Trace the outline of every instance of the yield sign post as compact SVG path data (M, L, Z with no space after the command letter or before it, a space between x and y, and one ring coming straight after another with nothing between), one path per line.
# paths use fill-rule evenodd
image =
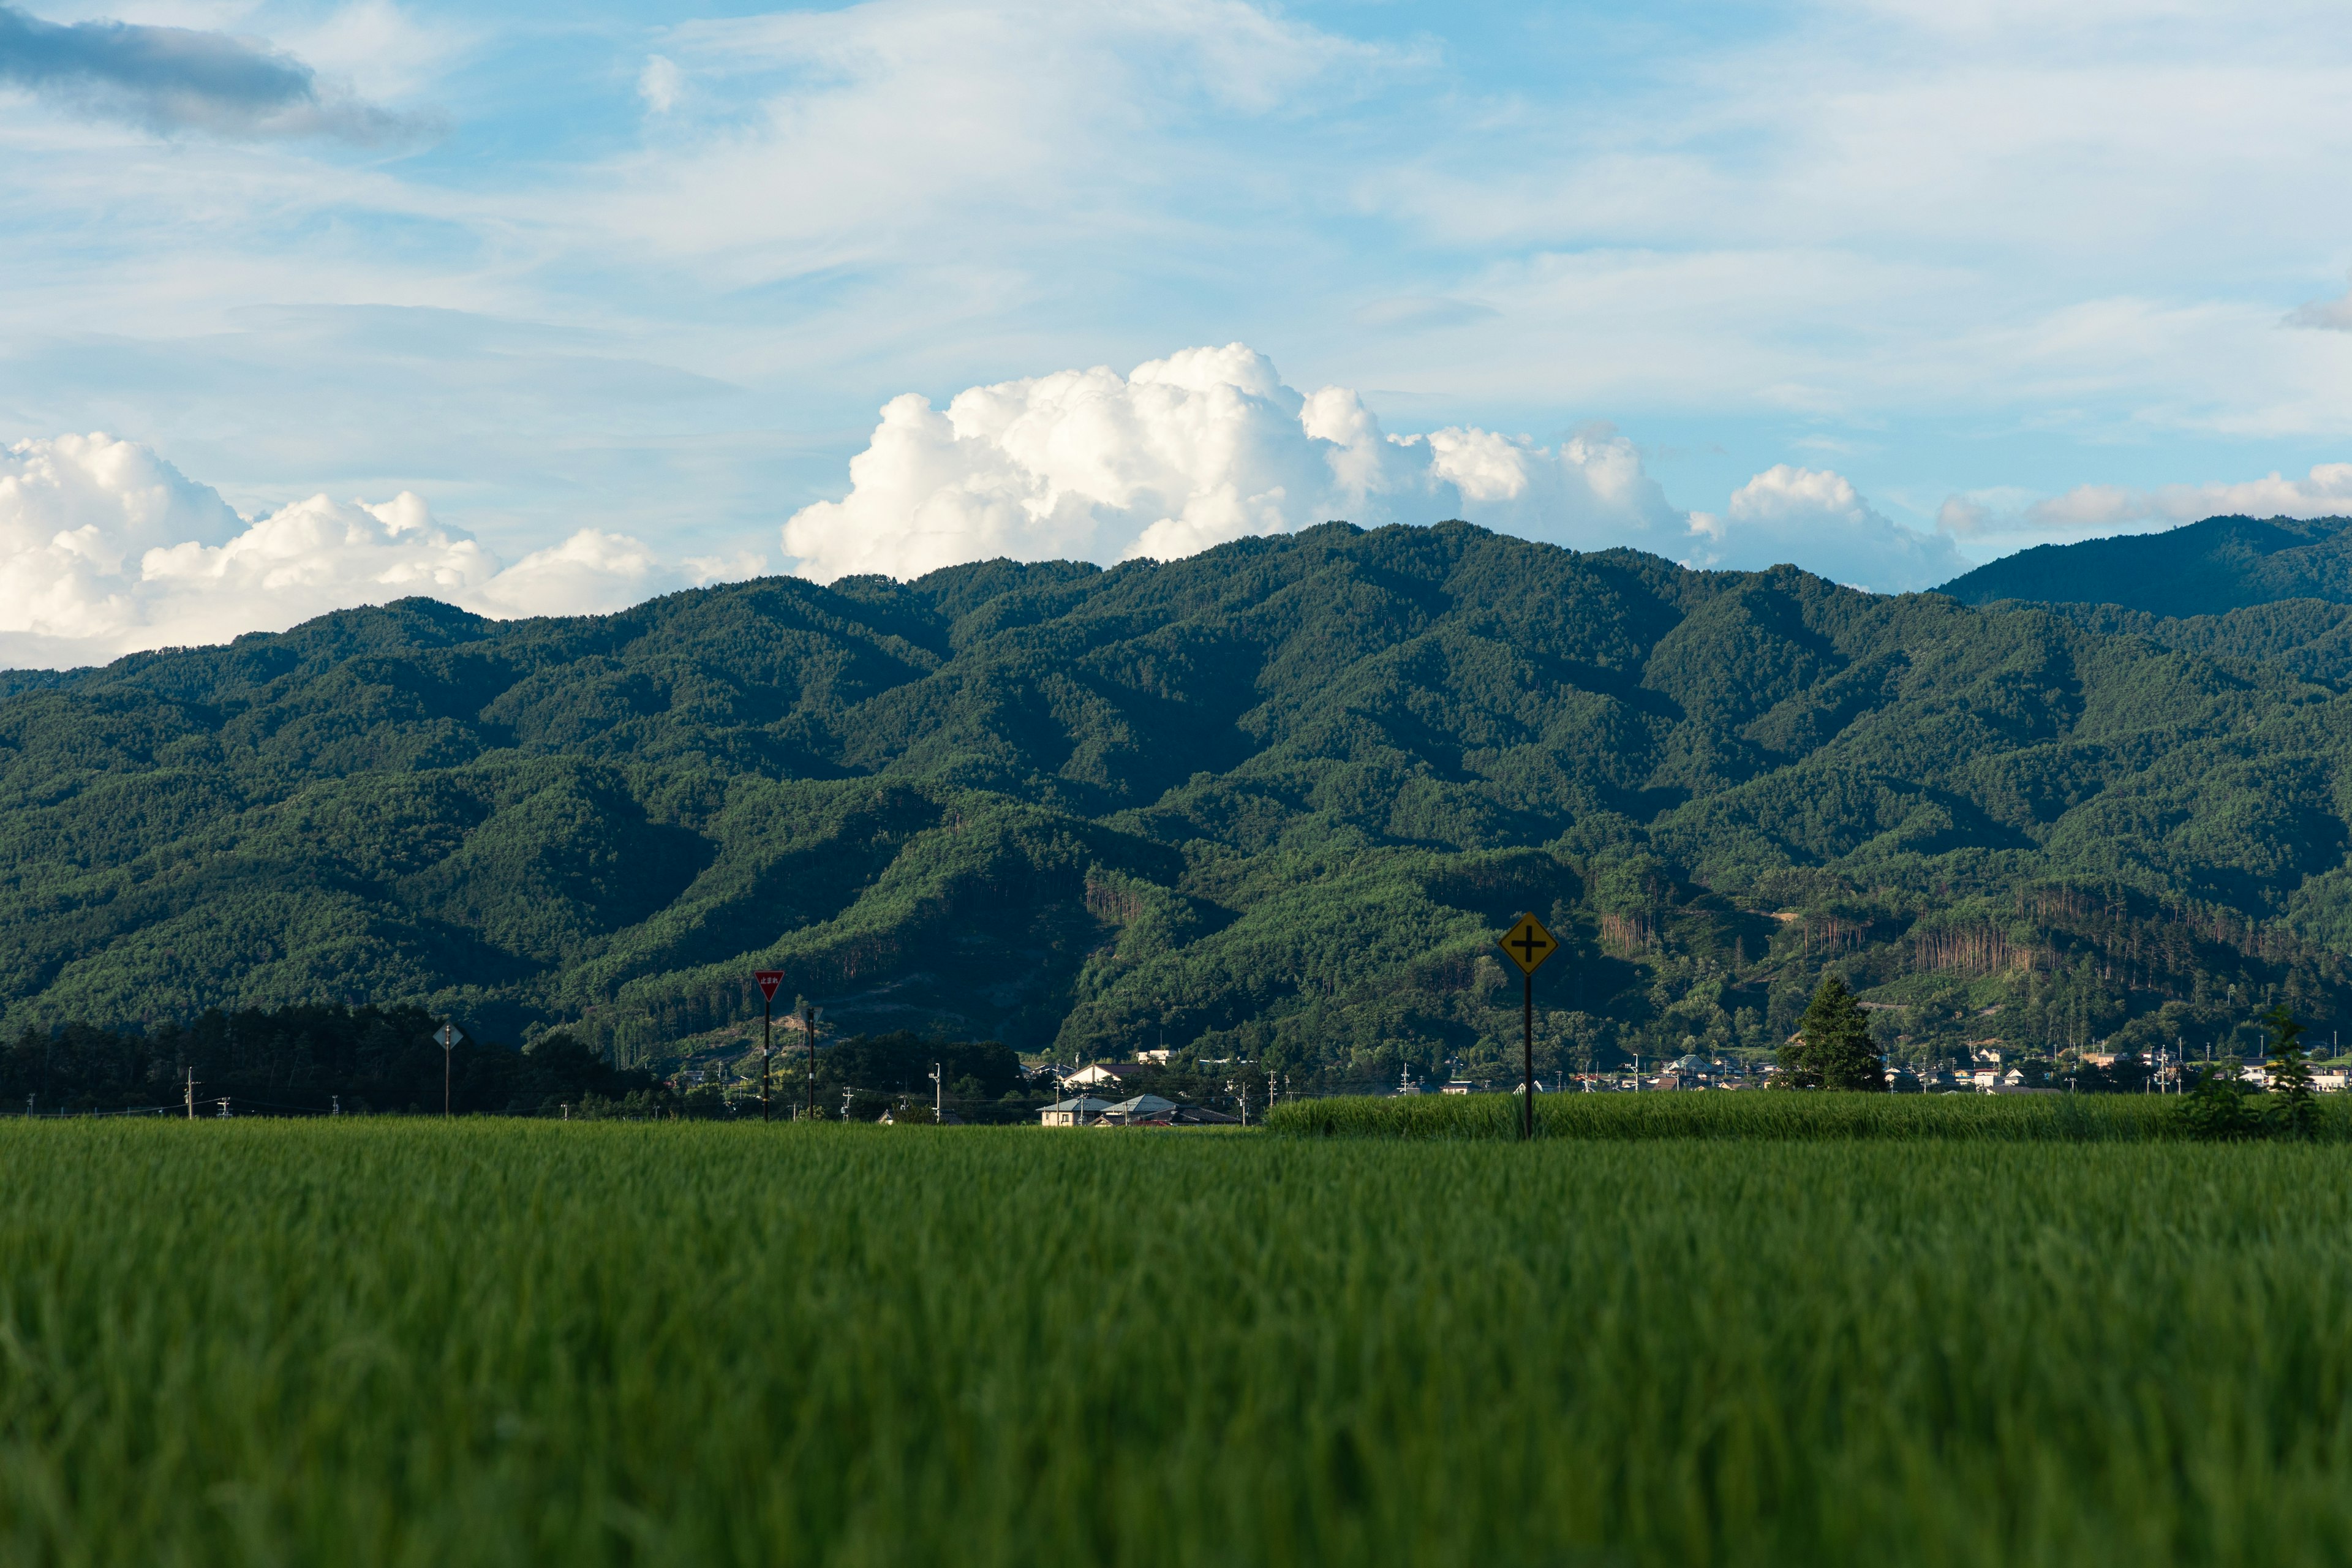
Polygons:
M433 1037L443 1046L445 1052L445 1120L451 1117L451 1061L455 1045L463 1041L466 1037L452 1024L445 1023Z
M1498 943L1523 973L1523 1068L1522 1140L1531 1140L1534 1130L1532 1055L1532 979L1535 970L1558 950L1558 942L1533 913L1523 913Z
M770 1087L770 1065L772 1058L772 1001L783 979L783 971L769 969L755 972L754 978L763 995L763 1017L761 1103L763 1123L771 1121Z

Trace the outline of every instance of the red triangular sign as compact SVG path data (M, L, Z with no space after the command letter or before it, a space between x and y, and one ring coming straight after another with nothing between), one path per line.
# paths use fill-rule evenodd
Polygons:
M765 999L769 1002L772 1001L783 979L783 972L779 970L762 970L755 973L755 979Z

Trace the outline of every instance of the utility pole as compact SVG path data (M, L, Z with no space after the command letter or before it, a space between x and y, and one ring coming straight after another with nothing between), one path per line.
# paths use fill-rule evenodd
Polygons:
M194 1081L193 1078L193 1067L186 1068L186 1080L184 1091L187 1120L194 1121Z
M843 1090L843 1100L842 1120L845 1122L849 1118L850 1109L854 1093L853 1088L845 1085Z
M1532 985L1533 969L1523 973L1523 1068L1522 1141L1532 1141L1534 1130L1532 1051Z
M816 1065L814 1050L814 1016L811 1005L803 998L800 1010L801 1025L806 1045L807 1059L807 1114L811 1122L816 1119L815 1090Z
M943 1079L941 1064L934 1062L930 1075L935 1089L935 1104L934 1125L943 1125Z

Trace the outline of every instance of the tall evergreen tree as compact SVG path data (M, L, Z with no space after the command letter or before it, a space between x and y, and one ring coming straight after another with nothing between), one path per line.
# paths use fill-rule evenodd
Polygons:
M2273 1114L2283 1132L2294 1137L2309 1137L2317 1129L2318 1110L2307 1058L2299 1040L2305 1029L2284 1004L2273 1006L2261 1020L2271 1036L2267 1062L2273 1103Z
M1870 1036L1866 1015L1843 980L1833 975L1823 978L1799 1024L1800 1043L1781 1049L1781 1061L1791 1087L1883 1092L1886 1086L1881 1058Z

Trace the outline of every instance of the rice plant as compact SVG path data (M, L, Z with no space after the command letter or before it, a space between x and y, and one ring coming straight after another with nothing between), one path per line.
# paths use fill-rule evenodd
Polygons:
M19 1563L2334 1563L2352 1553L2352 1162L2336 1145L1913 1139L1376 1140L968 1129L457 1122L0 1125L0 1553Z
M1538 1137L1572 1139L1955 1140L2009 1142L2135 1142L2191 1139L2199 1133L2184 1096L2051 1094L2028 1096L1915 1095L1755 1091L1539 1095L1536 1102ZM1277 1104L1265 1120L1272 1131L1296 1135L1436 1139L1517 1139L1522 1127L1517 1096L1485 1094L1383 1098L1346 1096ZM2310 1139L2331 1142L2352 1142L2352 1097L2333 1097L2314 1105ZM2250 1129L2263 1129L2263 1096L2253 1096L2245 1115Z

